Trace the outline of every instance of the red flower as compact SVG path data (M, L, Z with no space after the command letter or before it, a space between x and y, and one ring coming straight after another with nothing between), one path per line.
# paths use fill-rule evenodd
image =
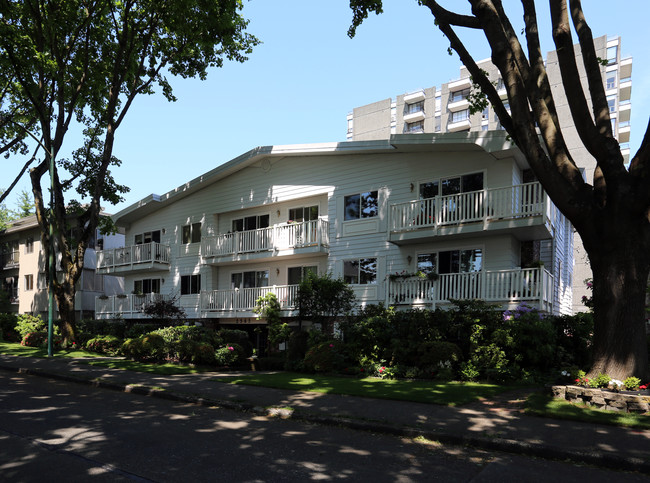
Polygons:
M364 369L362 368L361 367L360 372L364 372Z
M646 390L647 388L647 384L645 385L640 385L639 388L641 390Z

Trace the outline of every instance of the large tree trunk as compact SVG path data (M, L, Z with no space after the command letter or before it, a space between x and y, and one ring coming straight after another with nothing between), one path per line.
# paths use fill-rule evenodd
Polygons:
M70 290L69 283L63 282L55 293L55 297L57 302L59 317L59 326L63 340L64 346L76 341L75 299L75 291L73 285Z
M645 317L645 304L648 281L648 251L634 234L635 228L628 226L628 230L621 230L620 223L618 227L610 227L609 237L597 241L595 249L588 250L593 274L594 321L593 364L589 375L593 377L603 373L621 381L630 376L636 376L647 382L650 378Z

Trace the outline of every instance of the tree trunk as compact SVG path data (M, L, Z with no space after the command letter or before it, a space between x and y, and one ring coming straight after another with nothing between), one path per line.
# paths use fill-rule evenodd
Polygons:
M75 301L75 291L73 286L71 291L65 287L68 285L64 282L55 293L55 297L57 302L59 318L59 326L63 340L63 344L66 345L76 341Z
M593 275L594 322L593 363L589 376L594 377L601 373L622 381L629 376L636 376L647 382L650 378L645 317L645 304L648 281L648 254L639 238L633 235L632 230L620 231L610 226L611 231L618 234L609 235L618 239L615 245L604 239L600 240L599 249L591 250L589 254Z

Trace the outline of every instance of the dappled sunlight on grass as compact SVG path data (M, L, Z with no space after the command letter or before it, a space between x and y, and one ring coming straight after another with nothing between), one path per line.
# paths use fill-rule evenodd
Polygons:
M48 352L46 347L27 347L23 346L19 343L4 342L0 341L0 353L10 355L28 357L48 357ZM53 357L58 358L86 358L102 357L102 354L95 354L80 350L66 349L58 349L53 352Z
M452 406L465 404L512 389L512 387L489 384L451 382L443 383L432 381L416 381L390 380L368 377L361 379L345 377L297 374L293 373L273 373L269 374L254 374L243 376L224 377L216 380L222 382L269 387L302 391L359 396L374 398L400 400L433 404L439 404Z

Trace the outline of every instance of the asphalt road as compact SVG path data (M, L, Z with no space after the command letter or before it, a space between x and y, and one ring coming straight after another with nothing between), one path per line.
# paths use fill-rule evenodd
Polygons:
M175 402L31 376L0 373L0 480L14 482L73 481L217 481L240 482L313 481L398 482L423 481L467 482L574 481L607 482L650 481L642 475L599 470L594 468L465 448L438 445L434 442L409 440L339 428L321 426Z

